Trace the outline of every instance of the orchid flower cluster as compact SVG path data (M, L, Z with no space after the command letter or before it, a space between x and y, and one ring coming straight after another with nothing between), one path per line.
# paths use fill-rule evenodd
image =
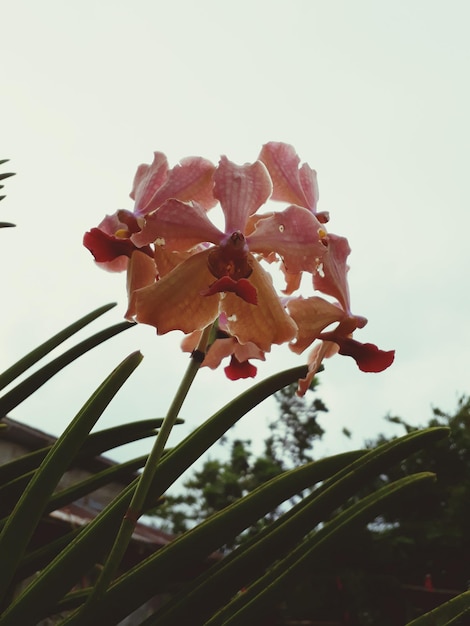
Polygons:
M257 371L249 359L263 359L273 344L287 343L293 352L300 354L310 347L308 376L299 382L299 394L305 393L324 358L337 353L353 357L361 371L378 372L390 366L394 358L394 351L383 351L373 344L358 342L352 334L365 326L367 319L351 312L347 279L349 246L346 238L327 232L328 213L316 210L319 198L316 172L306 163L302 164L293 147L285 143L271 142L264 145L256 162L238 165L223 156L217 166L202 157L187 157L171 169L164 154L155 151L153 163L138 166L130 196L135 202L133 211L119 210L84 235L84 243L99 265L110 271L127 271L128 319L154 326L160 335L178 329L186 334L182 346L185 351L193 351L203 329L214 323L215 331L202 365L216 368L224 358L231 357L230 365L224 369L228 377L234 379L254 376ZM225 217L225 227L221 231L207 215L219 203ZM281 270L285 287L280 293L276 290L269 269L276 266ZM310 274L313 295L298 295L303 274ZM269 200L285 204L281 211L271 211L265 206Z

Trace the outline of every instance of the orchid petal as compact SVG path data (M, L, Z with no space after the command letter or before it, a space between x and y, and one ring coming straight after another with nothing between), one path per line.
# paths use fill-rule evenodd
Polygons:
M132 236L132 240L138 247L153 242L173 250L189 250L197 244L204 242L220 243L224 235L208 218L203 208L197 203L185 203L176 199L169 199L159 209L148 215L141 231Z
M143 188L142 195L136 201L135 214L143 216L155 210L170 198L176 198L184 202L189 201L198 202L207 210L215 206L216 200L213 195L213 175L216 167L209 161L200 157L187 157L169 171L165 170L165 178L161 175L160 170L156 170L152 178L152 172L155 167L151 165L146 177L140 182L139 191Z
M273 190L272 199L287 202L301 206L315 212L319 196L316 172L305 162L299 170L300 160L292 145L280 142L270 142L263 146L259 158L266 166L273 182Z
M156 246L154 253L155 262L157 267L159 277L161 278L170 272L178 265L192 255L188 252L181 252L168 250L160 246Z
M83 238L83 244L92 254L96 262L109 271L121 271L127 268L128 259L136 248L130 240L125 238L119 238L108 234L98 228L92 228L90 231L86 232Z
M224 155L220 160L214 176L214 195L220 201L225 217L225 231L228 235L236 231L244 232L248 218L259 209L261 205L265 203L271 194L272 186L269 175L265 167L260 161L250 164L239 166L228 160Z
M180 264L172 271L151 286L135 291L135 321L155 326L158 334L163 334L172 330L181 330L186 334L203 328L214 321L218 316L219 297L202 298L199 293L214 280L207 267L207 250L191 256Z
M147 208L152 198L157 191L164 183L167 177L169 166L165 155L160 152L154 152L154 158L152 164L142 164L138 166L133 183L133 187L130 193L130 197L135 201L135 213L139 215L144 215L148 212Z
M183 352L187 352L191 353L198 345L203 331L194 331L184 336L182 340L180 345Z
M314 296L306 299L300 298L293 299L288 302L287 308L292 318L298 326L298 333L295 341L288 345L294 353L300 354L319 337L320 333L329 325L340 320L345 317L345 313L337 306L319 297Z
M125 270L128 264L128 260L136 247L129 239L131 232L137 232L140 227L134 215L130 211L120 210L111 215L106 215L97 228L93 228L84 235L83 242L84 246L92 253L97 263L104 269L109 271L118 272ZM147 254L153 255L152 250L148 247L142 250Z
M256 223L254 232L246 240L251 251L267 254L271 251L278 253L283 261L287 272L295 274L302 271L314 272L326 251L326 247L322 241L325 233L321 224L311 212L299 206L291 205L281 212L272 213L267 216L261 216Z
M130 235L132 233L140 230L140 226L138 225L137 220L132 212L125 210L119 210L111 215L106 215L98 226L98 228L109 235L116 235L116 233L124 231Z
M240 363L254 358L265 361L265 354L254 343L241 344L233 337L225 336L227 337L218 337L210 347L201 366L206 366L212 369L216 369L220 364L224 358L234 355ZM185 336L181 343L181 347L184 352L192 352L198 344L201 335L201 331L195 331L189 335Z
M235 340L235 344L234 346L233 353L236 358L240 362L246 361L254 358L260 360L265 361L266 357L264 352L257 347L254 343L250 342L245 344L241 344Z
M135 314L135 295L136 291L155 283L157 273L157 269L153 259L139 250L134 250L128 265L127 278L128 309L125 315L126 319L132 320Z
M307 363L308 365L308 371L306 377L302 379L299 379L298 384L297 395L301 397L305 395L306 391L309 389L314 378L319 369L324 358L329 358L338 353L338 345L328 341L322 341L317 343L309 354Z
M232 356L234 351L234 347L238 344L237 340L233 337L217 338L209 349L204 360L202 365L210 368L211 369L216 369L220 364L223 359Z
M361 343L349 337L341 337L336 335L334 331L330 333L322 333L321 338L325 340L333 341L339 345L339 353L343 355L350 356L355 360L360 370L366 372L380 372L386 369L394 362L395 350L387 351L379 349L376 345L369 343Z
M227 317L227 327L230 334L236 337L242 345L252 341L261 351L268 352L273 344L281 344L294 338L297 330L297 326L284 309L274 289L270 274L265 271L253 257L253 272L249 279L256 289L258 296L258 303L255 307L233 294L229 293L221 300L220 307Z
M234 280L228 276L224 276L211 284L209 288L201 292L201 296L209 296L224 292L224 293L229 292L234 293L248 303L253 305L257 305L257 293L255 287L248 280L243 278L238 280Z
M351 251L347 239L330 233L326 236L327 248L322 258L322 266L321 271L316 272L313 277L313 286L320 291L337 299L346 313L350 314L350 305L349 290L347 280L347 274L349 267L346 262L347 258Z
M294 273L287 272L283 263L280 264L280 269L283 273L286 284L285 289L282 290L283 294L290 295L299 289L301 284L302 272Z
M232 356L230 365L224 368L224 371L227 377L231 380L235 380L242 379L251 378L255 377L257 372L257 368L253 365L247 361L239 362L235 356Z

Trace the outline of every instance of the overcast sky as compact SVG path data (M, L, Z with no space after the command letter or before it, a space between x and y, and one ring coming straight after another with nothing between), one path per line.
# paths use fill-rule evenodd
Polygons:
M216 162L222 153L238 163L255 160L263 143L272 140L289 142L318 173L321 210L330 211L329 231L348 236L352 250L349 275L353 311L370 319L357 338L396 351L396 363L383 374L361 374L350 358L338 357L326 362L319 393L331 412L320 420L327 433L324 450L331 453L354 446L384 430L383 416L390 412L416 424L428 421L432 404L452 411L460 394L469 391L469 235L470 55L470 4L464 0L302 0L173 1L19 0L2 8L0 155L18 175L6 181L7 198L0 203L0 219L17 223L17 228L0 231L3 290L0 363L2 369L76 318L109 301L119 305L93 326L93 331L122 319L125 309L125 275L112 275L97 268L81 243L83 233L117 208L133 208L128 196L137 164L151 161L154 149L165 152L173 164L186 155L201 155ZM100 421L100 426L164 414L188 360L179 350L180 332L157 338L152 327L134 328L80 360L11 414L15 417L57 435L110 370L131 351L140 349L146 358ZM185 435L202 419L252 383L226 381L223 371L202 371L182 413L188 422L177 431ZM278 347L259 368L258 378L305 360ZM275 410L269 404L244 419L239 434L262 438L266 417ZM351 443L340 434L344 426L355 433Z

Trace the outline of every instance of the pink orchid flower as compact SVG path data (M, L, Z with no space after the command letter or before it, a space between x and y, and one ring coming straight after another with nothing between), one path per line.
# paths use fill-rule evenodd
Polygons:
M316 172L300 160L292 146L276 141L264 145L256 162L239 166L222 157L217 167L200 157L188 157L170 170L166 157L155 151L153 163L138 166L130 196L135 202L133 212L122 210L104 219L99 226L85 234L84 243L101 266L112 271L127 270L128 309L126 317L155 327L159 334L179 329L187 334L182 348L193 350L201 329L218 320L220 332L202 364L216 368L223 358L230 357L230 365L224 369L228 377L234 379L254 376L257 370L249 361L254 358L264 359L272 344L290 342L290 349L299 354L312 345L308 359L309 373L299 384L299 394L305 393L322 360L338 353L353 357L361 371L378 372L392 364L395 351L384 351L369 343L361 343L353 338L353 332L366 326L367 320L352 313L347 279L349 247L347 239L327 232L328 213L317 211L319 195ZM279 262L286 284L284 291L287 297L281 299L275 291L270 275L259 262ZM313 289L331 300L314 295L306 298L290 296L299 288L303 272L311 273ZM219 202L225 218L224 230L219 229L208 217L207 212ZM260 212L269 199L289 204L283 211Z
M317 212L319 195L316 171L311 168L307 163L300 164L300 160L293 146L280 142L269 142L263 146L258 158L266 165L273 183L273 193L270 199L285 202L289 202L307 209L313 213L320 223L324 224L329 221L329 212ZM284 294L291 294L300 287L302 272L296 270L291 266L286 266L284 261L281 266L286 283Z
M152 258L153 250L149 245L138 248L131 240L132 235L138 233L144 223L143 218L170 198L177 198L183 201L196 200L206 211L215 206L216 201L212 194L215 166L205 159L198 157L187 157L170 169L165 154L155 151L152 164L143 164L139 166L135 175L130 196L135 201L134 212L121 210L112 215L107 215L99 225L86 233L83 242L93 255L97 264L110 271L122 271L126 269L130 258L134 251L139 250Z
M265 360L265 353L258 348L254 343L251 342L241 345L238 340L227 332L227 321L223 314L218 319L215 339L209 347L201 366L206 366L214 370L219 367L223 359L230 357L230 364L224 368L225 375L231 380L237 380L243 378L254 377L257 372L257 368L249 360L254 359ZM201 331L196 331L185 337L181 344L183 351L188 352L192 352L197 346L201 335Z
M313 284L320 291L337 299L339 303L333 304L319 297L313 297L305 299L291 299L287 305L290 314L298 326L298 334L295 342L291 342L290 346L293 351L300 354L317 339L321 340L323 345L314 347L308 358L309 372L306 379L300 381L299 392L305 393L323 358L329 357L338 352L343 355L351 356L356 362L360 370L367 372L379 372L389 367L394 359L394 351L384 351L370 343L361 343L352 338L353 331L364 327L367 323L366 318L351 314L349 291L347 281L349 246L345 238L330 234L326 238L327 250L317 271L313 277ZM334 322L338 323L334 330L324 331Z
M260 216L257 221L250 220L271 195L272 185L267 169L260 161L239 166L222 156L214 175L214 197L219 201L225 217L225 228L222 232L208 218L202 207L196 202L187 203L172 198L147 216L143 229L130 238L139 248L152 243L172 251L188 251L198 244L213 244L193 254L160 279L134 292L128 314L137 321L153 325L160 334L176 329L188 333L201 329L214 321L222 313L226 316L228 333L242 344L251 342L267 353L273 343L283 343L295 337L296 325L287 314L272 284L271 277L262 267L254 254L268 255L275 253L296 271L314 271L326 248L322 240L324 229L313 213L305 208L293 205L280 212Z

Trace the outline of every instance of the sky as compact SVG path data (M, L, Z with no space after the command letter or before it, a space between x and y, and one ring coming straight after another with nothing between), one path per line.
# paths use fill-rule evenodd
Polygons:
M3 290L0 359L1 370L77 318L110 301L118 305L90 327L89 333L121 320L126 309L125 276L101 271L81 244L84 231L98 224L106 213L133 206L129 194L137 164L151 162L153 150L164 151L173 165L187 155L201 155L216 162L223 153L238 164L255 160L263 143L273 140L293 144L301 158L318 171L321 211L330 211L329 231L348 237L352 249L349 278L353 311L370 320L357 338L397 352L394 366L380 374L362 374L350 358L338 356L326 362L318 393L330 410L319 420L326 432L321 450L326 454L356 447L381 432L397 432L382 419L390 413L417 425L427 423L433 405L452 412L460 395L470 391L468 172L470 137L469 36L470 5L464 0L316 0L158 1L82 0L78 2L19 0L2 9L0 131L0 158L10 158L6 167L17 175L5 182L6 199L0 203L0 220L15 222L17 228L0 230ZM157 337L153 328L139 326L109 341L68 368L12 412L11 416L57 436L107 374L130 352L140 349L145 359L99 421L100 429L127 420L164 416L188 359L180 350L181 332ZM254 381L229 382L221 370L200 372L181 414L187 422L172 434L172 444ZM267 402L242 420L235 433L261 443L267 419L276 415L275 404ZM306 360L279 346L258 367L258 379ZM344 427L354 433L350 441L341 434ZM139 455L150 444L137 445Z

